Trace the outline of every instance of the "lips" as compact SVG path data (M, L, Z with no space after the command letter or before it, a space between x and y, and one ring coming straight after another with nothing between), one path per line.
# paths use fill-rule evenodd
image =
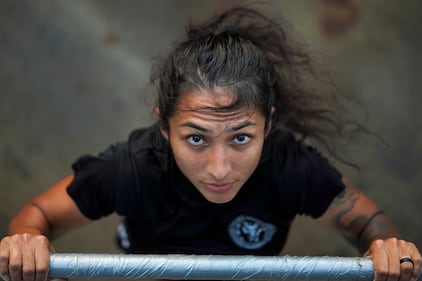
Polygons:
M216 184L214 183L207 183L205 184L208 189L214 192L221 193L225 192L231 188L233 184L233 183Z

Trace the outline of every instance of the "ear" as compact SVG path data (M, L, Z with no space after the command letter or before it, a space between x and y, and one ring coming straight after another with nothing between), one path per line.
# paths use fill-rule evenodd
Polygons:
M164 128L160 126L160 131L164 138L168 141L168 131L164 129ZM160 115L160 111L158 107L155 107L154 110L154 112L157 116L158 118Z
M160 109L157 107L154 108L154 112L159 118L160 113Z
M267 117L271 120L268 120L268 125L266 129L265 127L265 137L269 135L268 134L271 132L272 122L272 118L275 111L275 107L273 106L271 106L271 113L269 117Z
M161 127L160 128L161 133L166 140L169 141L169 138L168 131Z
M275 107L273 105L271 108L271 113L269 117L270 119L268 123L268 125L266 129L265 136L266 137L267 137L271 130L272 124L272 115L273 115L275 111Z

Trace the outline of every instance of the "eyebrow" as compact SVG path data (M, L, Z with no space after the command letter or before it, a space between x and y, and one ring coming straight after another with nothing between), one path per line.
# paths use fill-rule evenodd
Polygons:
M230 127L225 130L226 131L230 132L234 132L242 129L249 126L256 126L256 123L253 122L249 120L247 120L233 127ZM195 129L202 132L211 132L212 130L201 126L191 122L185 122L180 125L180 127L187 127Z

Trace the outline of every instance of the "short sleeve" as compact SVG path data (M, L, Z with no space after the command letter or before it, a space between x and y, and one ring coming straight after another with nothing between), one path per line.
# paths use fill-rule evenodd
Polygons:
M333 200L338 195L343 191L345 187L342 181L342 175L317 149L304 143L303 141L297 140L290 134L276 131L272 134L265 151L267 156L269 165L268 170L270 170L275 188L276 197L281 203L279 209L281 213L288 213L292 216L301 215L308 215L314 218L318 218L326 211Z
M116 202L118 195L118 188L121 186L126 186L130 184L128 181L131 179L132 168L130 166L130 157L126 143L120 143L111 146L106 150L97 156L87 155L80 157L77 161L73 163L72 168L74 172L74 179L68 187L67 191L82 213L87 217L91 219L97 219L101 217L106 216L114 212L116 208Z
M345 187L343 183L341 173L324 157L313 147L304 147L304 159L306 162L303 168L303 174L305 177L305 191L301 197L301 204L299 207L299 212L312 216L314 218L320 217L327 209L337 195L344 191Z

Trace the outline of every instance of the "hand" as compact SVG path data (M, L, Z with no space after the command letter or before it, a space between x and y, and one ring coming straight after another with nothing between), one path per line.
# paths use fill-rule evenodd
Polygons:
M17 234L4 237L0 242L0 277L6 281L44 281L47 279L50 259L50 251L54 251L48 239L42 235L33 235L27 233L23 234Z
M406 241L395 238L388 238L390 239L383 240L379 239L372 241L368 250L363 256L372 256L375 273L375 281L400 281L417 280L421 272L422 258L420 253L414 244Z

